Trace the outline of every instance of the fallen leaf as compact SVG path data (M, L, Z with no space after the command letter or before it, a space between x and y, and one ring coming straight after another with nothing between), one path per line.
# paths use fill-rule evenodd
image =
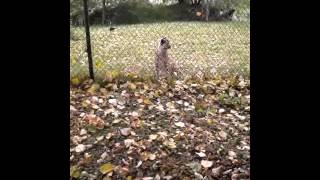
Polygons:
M156 174L155 178L154 176L154 180L161 180L161 178L159 174Z
M116 124L122 121L120 120L122 119L115 119L112 123L112 124Z
M175 149L176 147L176 143L174 141L170 141L166 140L166 142L165 140L163 144L171 149Z
M164 139L168 136L167 132L157 132L158 135L163 139Z
M72 166L70 169L70 176L77 179L78 178L80 177L80 171L76 166Z
M96 92L100 87L100 85L98 84L92 84L92 85L87 91L87 92L92 94L96 93Z
M223 172L224 176L225 175L229 174L232 170L233 169L230 169Z
M134 139L127 139L123 141L125 142L124 143L127 148L131 146L131 144L135 142Z
M218 166L218 167L212 169L212 172L213 176L217 177L218 176L221 174L222 170L222 166Z
M142 164L142 162L141 159L135 167L137 168L141 166Z
M242 82L239 82L238 86L239 84L239 87L244 88L246 84L244 81L240 81Z
M76 85L76 86L80 84L80 82L79 78L72 78L71 80L71 84Z
M166 102L166 107L168 107L170 109L174 109L175 107L173 102L168 102L167 104Z
M175 102L178 104L181 105L183 104L183 101L181 100Z
M121 110L125 109L125 106L119 105L117 105L117 108Z
M86 100L82 102L82 106L84 107L88 107L89 104L91 104L89 100Z
M103 165L102 165L99 170L101 170L99 171L103 174L106 174L112 171L113 171L114 167L111 163L107 163Z
M201 165L197 162L192 162L185 165L189 167L193 170L191 171L198 172L201 170Z
M184 106L187 106L185 107L189 106L189 103L188 102L184 102Z
M115 109L113 108L111 108L104 111L104 113L105 115L115 112Z
M218 122L217 121L212 119L208 119L207 122L209 125L217 124Z
M107 156L107 152L105 152L101 154L101 159L105 159Z
M78 116L82 118L83 117L87 114L84 113L82 113Z
M136 128L138 128L142 126L142 122L138 119L136 119L132 121L131 126L131 127Z
M237 156L235 152L233 151L228 151L228 155L233 158L235 158Z
M227 137L227 133L223 131L220 131L219 134L220 137L224 139L228 138Z
M104 88L100 88L100 92L104 94L105 95L109 94L108 93L108 91Z
M114 106L118 105L117 104L117 99L109 99L108 102Z
M77 111L76 107L75 109L74 106L70 105L70 111L74 111L72 112Z
M238 114L238 112L232 109L230 111L231 114Z
M118 118L120 113L119 111L115 111L111 113L113 114L112 115L116 118Z
M163 179L166 180L170 180L174 177L169 175L167 176L163 176Z
M240 116L242 115L235 114L235 116L239 118L239 119L243 121L244 120L247 118L244 116Z
M149 138L151 141L157 139L158 135L156 134L152 134L148 136L150 137Z
M199 153L195 153L200 157L205 157L207 155L205 153L201 152Z
M143 103L144 101L144 104L149 105L154 104L149 100L151 99L144 99Z
M135 118L139 117L139 113L134 111L134 112L131 113L131 116Z
M93 103L98 102L98 100L99 100L97 96L93 96L92 95L91 100Z
M203 176L200 174L196 172L194 174L197 180L203 180Z
M156 106L156 109L160 111L165 111L164 107L162 106L164 105L159 104L161 105Z
M107 176L110 177L114 174L113 173L112 171L108 173ZM111 178L109 179L111 180Z
M85 129L81 129L80 132L81 137L82 136L88 133L87 132Z
M100 107L98 105L94 104L92 104L92 108L98 110L96 109L100 109Z
M108 134L104 137L109 140L113 135L113 133L106 133Z
M89 125L91 125L99 129L103 129L105 124L105 122L99 117L95 115L91 114L89 114L88 116L87 114L86 120L88 121Z
M155 178L151 177L143 177L142 180L153 180Z
M201 163L201 164L204 168L208 168L212 166L213 165L213 161L202 160Z
M178 140L185 136L186 135L182 132L177 132L177 133L174 137L174 139Z
M75 151L78 153L85 151L86 147L85 145L81 144L80 144L75 147Z
M136 85L133 83L128 83L128 88L131 90L135 90L136 89Z
M111 178L107 175L105 176L104 176L102 180L111 180Z
M126 136L130 135L131 129L132 128L122 128L124 129L120 129L121 135Z
M182 122L178 122L174 124L178 127L185 127L185 124Z
M97 142L98 141L102 141L104 138L103 134L102 136L96 137Z
M141 159L144 161L148 160L149 156L149 153L147 152L142 152L141 155Z
M89 132L94 133L96 132L96 128L94 126L90 125L87 127Z
M148 157L149 160L155 160L156 159L156 155L151 153L150 153Z

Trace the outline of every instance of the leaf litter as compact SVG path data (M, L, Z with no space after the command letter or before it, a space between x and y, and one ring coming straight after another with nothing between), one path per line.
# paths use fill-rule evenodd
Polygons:
M71 87L70 94L70 176L75 179L207 179L250 179L250 81L241 79L231 85L228 79L217 78L199 83L184 81L177 81L171 86L140 82L109 83L106 87L90 83L77 88ZM239 97L243 97L240 101Z

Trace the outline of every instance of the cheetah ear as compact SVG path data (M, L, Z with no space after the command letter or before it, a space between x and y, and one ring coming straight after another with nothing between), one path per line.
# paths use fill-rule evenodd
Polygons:
M162 46L165 42L165 38L162 38L160 42L160 43Z

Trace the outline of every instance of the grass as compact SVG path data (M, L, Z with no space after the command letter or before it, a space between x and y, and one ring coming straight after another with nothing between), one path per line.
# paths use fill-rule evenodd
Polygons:
M111 70L121 72L134 72L142 76L154 74L154 54L157 43L161 37L166 37L170 40L172 47L168 54L178 63L186 76L192 76L200 70L209 74L213 66L216 70L215 74L224 75L243 75L248 77L250 73L250 26L248 22L212 22L208 23L202 22L172 22L168 23L158 23L127 25L116 26L116 31L110 32L108 27L95 26L91 27L91 40L93 56L95 74L97 78L103 78L106 72ZM77 27L71 29L76 40L70 40L71 77L83 77L88 75L87 58L85 51L85 37L84 28Z

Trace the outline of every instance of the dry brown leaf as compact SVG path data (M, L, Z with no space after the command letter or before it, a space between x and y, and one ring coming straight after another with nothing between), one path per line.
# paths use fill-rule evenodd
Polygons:
M127 148L131 146L131 144L133 144L135 142L134 139L127 139L123 141L125 142L124 143Z
M86 120L88 121L88 124L93 126L99 129L103 129L105 124L105 122L99 117L95 115L91 114L90 114L86 116Z
M227 133L223 131L220 131L219 134L220 137L224 139L228 138L227 137Z
M201 152L199 153L195 153L200 157L205 157L207 155L205 153Z
M213 165L213 161L202 160L201 163L201 165L205 168L209 168Z
M156 134L152 134L148 136L150 137L149 138L151 141L157 139L158 135Z
M177 122L176 121L175 126L180 127L185 127L185 124L182 122Z
M129 136L131 131L131 128L122 128L121 130L120 128L121 135L125 136Z
M175 149L176 147L176 143L174 141L170 141L166 140L166 142L165 140L163 144L171 149Z

